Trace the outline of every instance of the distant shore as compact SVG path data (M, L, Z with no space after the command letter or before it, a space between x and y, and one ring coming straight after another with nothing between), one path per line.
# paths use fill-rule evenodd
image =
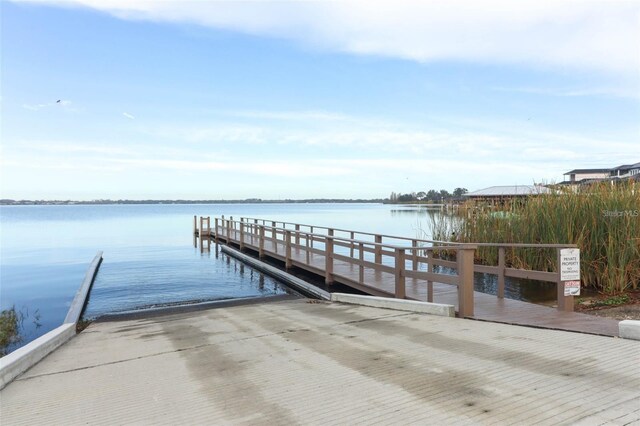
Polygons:
M0 205L111 205L122 204L126 205L147 204L266 204L289 203L382 203L386 200L380 199L295 199L267 200L252 198L251 199L235 200L130 200L126 199L122 200L115 200L105 199L85 201L67 200L24 200L0 199Z

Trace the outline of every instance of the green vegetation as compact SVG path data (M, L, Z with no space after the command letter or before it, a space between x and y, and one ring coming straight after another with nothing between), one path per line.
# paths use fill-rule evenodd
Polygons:
M611 296L605 299L595 301L595 306L615 306L622 305L630 301L631 300L629 296L625 294L620 295L612 296Z
M22 322L24 318L20 312L16 311L15 307L8 309L2 310L0 314L0 356L4 356L9 345L20 341L21 338L20 333Z
M455 188L452 194L446 190L442 189L438 191L431 189L427 191L414 192L405 194L392 192L386 201L392 203L404 203L419 202L440 203L454 199L459 199L469 191L465 188Z
M460 207L453 217L434 217L430 228L434 239L466 242L576 244L581 250L581 276L583 285L590 287L607 294L618 294L628 289L638 289L640 282L640 188L637 183L629 182L614 184L608 182L594 184L574 191L567 187L559 189L557 194L539 195L533 196L524 201L506 202L495 208L486 204L469 202ZM556 267L556 251L552 249L509 249L507 253L507 265L518 268L554 271ZM480 247L476 252L477 260L489 264L497 264L497 248Z

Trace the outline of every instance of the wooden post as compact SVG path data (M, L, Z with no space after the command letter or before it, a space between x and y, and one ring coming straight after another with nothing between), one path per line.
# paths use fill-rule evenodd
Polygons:
M359 282L360 284L364 284L364 265L361 263L359 266ZM359 243L359 258L360 262L364 262L364 247L363 243Z
M328 286L333 283L333 237L327 236L325 240L325 282Z
M300 225L298 224L296 224L295 227L296 234L295 239L295 244L298 245L300 244Z
M382 248L380 245L382 242L382 236L380 235L375 235L375 243L377 244L375 247L375 254L374 261L377 265L382 263Z
M239 229L240 237L240 241L239 245L240 251L244 250L244 220L242 217L240 220L240 231Z
M396 248L395 251L395 298L402 299L406 299L405 278L405 248Z
M200 223L198 224L200 225L199 232L200 239L199 244L200 242L200 247L201 253L203 250L203 217L200 217L199 220Z
M218 231L219 223L218 224L219 219L217 218L215 218L214 221L215 230L214 235L214 240L217 245L218 243L218 237L219 229Z
M472 317L474 314L474 253L474 248L458 248L457 257L457 265L459 281L458 288L459 310L459 318Z
M274 241L275 243L276 239L276 222L272 222L272 238Z
M355 233L352 231L350 234L350 239L352 240L350 243L350 257L353 258L354 256L354 252L355 244L353 240L355 239Z
M259 258L263 258L264 256L264 226L259 226Z
M498 247L498 267L497 290L497 298L504 298L505 286L505 247Z
M433 250L429 251L430 250L426 250L427 260L427 270L428 274L433 272L432 258L433 254ZM427 301L432 303L433 301L433 281L431 280L427 280Z
M308 265L310 262L310 235L308 234L307 233L305 239L306 251L305 249L306 255L306 264Z
M197 217L198 216L194 215L193 230L193 240L194 248L198 247L197 246L197 236L199 236L197 229Z
M574 296L564 296L564 283L561 279L561 248L557 248L557 272L556 270L557 278L557 309L560 311L572 312L574 309Z
M418 269L418 244L417 240L412 240L412 269L415 271L419 270Z
M207 227L206 238L207 236L207 250L211 251L210 250L211 242L211 233L210 218L209 215L206 219Z
M313 248L313 245L314 239L313 235L311 235L310 247ZM314 230L314 228L312 225L310 228L310 234L313 234ZM309 238L309 234L307 237Z
M230 243L231 239L231 231L232 219L231 217L228 221L227 219L227 243Z
M285 232L285 265L286 269L290 269L292 267L291 256L291 231L287 230Z

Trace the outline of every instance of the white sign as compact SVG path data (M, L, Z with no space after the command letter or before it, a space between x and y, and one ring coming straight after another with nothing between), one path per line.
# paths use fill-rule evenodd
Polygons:
M564 284L564 296L579 296L580 294L580 281L565 281Z
M571 281L580 280L580 254L579 249L560 249L560 281Z

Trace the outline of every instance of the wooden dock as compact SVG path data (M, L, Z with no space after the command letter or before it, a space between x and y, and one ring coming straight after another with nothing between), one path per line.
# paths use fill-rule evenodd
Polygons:
M473 319L618 337L618 321L573 312L573 296L564 296L560 273L509 268L504 265L505 250L515 247L525 247L560 250L571 245L498 245L500 255L499 266L474 265L474 252L478 245L441 242L367 233L251 218L242 218L238 220L215 218L213 228L209 218L200 218L200 227L194 217L194 236L201 236L199 245L222 242L284 263L286 268L296 267L324 278L327 285L337 282L371 295L409 299L454 305L458 316ZM558 283L558 298L557 309L504 297L504 277L524 278ZM473 290L474 271L498 275L498 296ZM446 260L433 255L445 251L456 256L456 261Z

